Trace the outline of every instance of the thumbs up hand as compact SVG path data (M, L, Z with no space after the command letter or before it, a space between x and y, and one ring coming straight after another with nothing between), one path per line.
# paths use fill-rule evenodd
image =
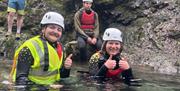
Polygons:
M112 55L110 55L109 59L103 64L109 69L114 69L114 68L116 65L116 61L114 60L112 60Z
M122 58L119 62L119 67L122 69L126 70L130 68L130 66L127 61L127 58Z
M72 65L72 58L71 60L72 54L71 54L69 55L68 56L65 61L64 63L64 67L67 69L70 69Z

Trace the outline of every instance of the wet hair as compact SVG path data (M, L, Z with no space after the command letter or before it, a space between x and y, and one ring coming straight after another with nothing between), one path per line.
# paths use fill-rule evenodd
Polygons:
M41 33L40 31L40 36L44 36L43 35L42 31L45 27L46 29L48 24L42 24L40 25Z
M42 24L40 25L41 29L46 28L48 24Z

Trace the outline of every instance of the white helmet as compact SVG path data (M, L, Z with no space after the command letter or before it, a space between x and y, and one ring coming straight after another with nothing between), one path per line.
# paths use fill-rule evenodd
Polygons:
M56 24L60 26L64 29L64 18L61 14L54 12L47 12L43 17L40 23L43 24Z
M104 41L111 40L116 40L122 42L122 33L119 29L115 28L107 28L104 33L103 38Z
M84 2L93 2L93 0L81 0Z

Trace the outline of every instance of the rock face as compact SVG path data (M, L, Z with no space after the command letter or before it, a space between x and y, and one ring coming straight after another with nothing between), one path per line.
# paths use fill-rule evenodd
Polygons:
M124 37L124 55L128 57L130 63L134 65L146 66L150 67L157 72L167 74L180 74L180 14L180 0L95 0L92 8L99 14L100 26L100 30L101 36L106 27L116 27L123 31ZM44 13L48 11L56 11L61 13L65 18L66 31L63 36L67 36L62 38L63 43L66 43L75 39L74 35L73 17L75 13L81 6L81 0L29 0L26 9L26 14L23 27L23 36L20 41L15 41L13 36L7 39L8 38L3 37L7 30L6 18L6 14L7 0L0 0L0 35L2 36L0 42L0 48L1 56L12 59L12 56L16 47L24 41L33 36L38 34L40 32L39 23ZM14 32L17 30L14 26Z

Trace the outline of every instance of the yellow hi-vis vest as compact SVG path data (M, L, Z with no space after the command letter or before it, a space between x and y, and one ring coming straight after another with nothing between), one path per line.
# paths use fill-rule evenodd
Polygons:
M60 80L60 70L59 70L62 64L63 55L63 51L62 50L62 55L60 59L59 57L56 50L47 42L46 41L47 45L49 54L49 66L48 71L45 71L43 70L44 66L44 57L47 55L44 55L44 46L42 40L38 37L40 36L36 36L36 37L30 39L26 41L23 45L19 47L15 53L14 60L17 64L18 55L21 49L25 47L28 47L34 59L34 63L31 67L29 72L28 79L37 84L47 84L45 85L53 84L55 82ZM15 81L16 75L16 68L15 66L15 70L13 74L13 81Z

